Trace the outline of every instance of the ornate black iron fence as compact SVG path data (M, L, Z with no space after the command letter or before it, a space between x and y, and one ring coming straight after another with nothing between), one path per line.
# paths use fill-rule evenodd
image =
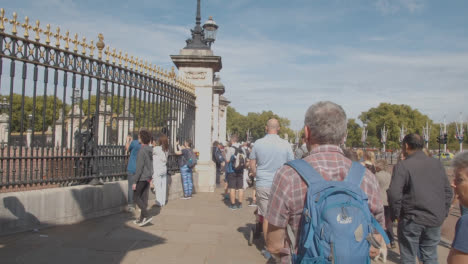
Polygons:
M103 36L99 34L97 44L82 37L81 41L76 33L72 39L68 31L63 35L58 27L54 34L49 24L43 29L37 20L35 26L30 25L27 16L21 24L15 12L11 19L6 18L2 8L0 15L0 186L4 187L42 183L56 183L85 182L95 178L111 179L125 177L128 154L124 148L128 137L144 127L154 133L164 133L168 135L173 147L176 140L194 139L195 103L194 89L192 85L176 75L173 68L170 72L106 46ZM170 156L169 171L177 170L176 157Z

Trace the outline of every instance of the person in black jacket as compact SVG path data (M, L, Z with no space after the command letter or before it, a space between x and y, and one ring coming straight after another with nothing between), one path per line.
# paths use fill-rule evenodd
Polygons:
M409 134L403 139L402 146L402 151L406 158L395 165L390 186L387 192L390 205L393 217L398 219L398 239L400 247L401 263L415 263L416 256L419 255L420 259L423 263L438 263L437 246L440 240L440 236L441 226L448 214L453 195L444 167L439 161L424 154L423 149L423 140L421 136L417 134Z
M139 219L135 220L134 223L140 226L144 226L152 220L147 211L148 199L148 192L150 185L151 180L154 172L153 165L153 148L148 145L152 138L148 130L142 129L139 133L139 140L141 144L141 148L138 152L136 164L136 172L135 172L133 185L132 187L134 191L134 199L141 211Z

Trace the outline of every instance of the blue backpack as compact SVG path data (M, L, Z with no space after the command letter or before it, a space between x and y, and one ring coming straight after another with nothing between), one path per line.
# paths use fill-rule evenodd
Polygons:
M296 240L290 226L286 227L290 241L292 260L293 264L300 263L322 264L370 263L369 251L371 243L376 249L381 247L371 234L376 230L383 236L386 244L390 243L386 234L382 228L369 211L367 196L360 187L366 169L358 163L354 162L344 181L327 181L308 163L303 160L296 160L285 163L294 168L306 183L308 187L305 203L299 229L299 237L296 255L294 252Z

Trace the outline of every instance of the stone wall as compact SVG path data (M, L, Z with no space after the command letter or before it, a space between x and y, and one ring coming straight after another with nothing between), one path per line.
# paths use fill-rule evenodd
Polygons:
M3 235L56 225L73 224L89 219L119 213L125 210L127 205L128 186L126 180L122 181L112 182L99 186L94 186L86 185L48 189L6 193L0 193L0 235ZM168 177L168 201L180 198L183 194L181 175L178 173ZM195 193L198 188L197 184L198 180L198 173L195 172L193 176ZM150 194L150 206L154 200L154 195Z

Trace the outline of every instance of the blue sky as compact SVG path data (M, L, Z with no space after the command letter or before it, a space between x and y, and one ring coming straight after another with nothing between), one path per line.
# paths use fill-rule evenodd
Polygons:
M457 120L460 112L464 112L463 119L468 122L468 1L407 0L202 0L202 21L211 15L219 25L218 38L213 47L215 55L222 56L223 68L220 75L226 88L225 96L232 101L232 106L242 113L270 110L291 119L293 128L301 128L305 111L309 105L321 100L330 100L342 105L350 118L355 118L362 112L383 102L411 105L438 122L446 116L448 121ZM15 10L21 19L28 15L32 22L39 18L42 24L50 24L91 39L97 39L97 33L103 33L106 44L169 69L172 65L169 55L179 53L195 22L196 0L136 0L132 1L66 0L0 0L0 7L4 7L9 17Z

